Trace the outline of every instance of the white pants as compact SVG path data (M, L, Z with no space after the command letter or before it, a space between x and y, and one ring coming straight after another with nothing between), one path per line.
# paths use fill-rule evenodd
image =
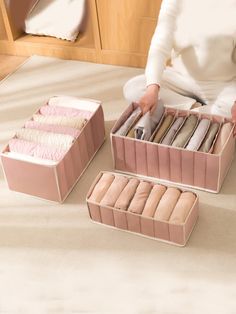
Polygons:
M213 81L196 81L188 77L185 77L170 67L167 67L163 74L163 78L160 91L160 98L162 98L166 106L184 109L190 109L196 101L206 105L194 110L198 110L202 112L215 114L224 116L231 117L231 108L236 100L236 81L223 82ZM129 80L125 85L123 90L125 98L130 102L138 102L145 92L146 88L146 82L145 75L139 75Z

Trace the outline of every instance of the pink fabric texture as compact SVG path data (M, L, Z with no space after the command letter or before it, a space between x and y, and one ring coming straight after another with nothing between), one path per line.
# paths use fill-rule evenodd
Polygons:
M58 149L60 148L50 147L45 145L19 139L11 139L9 142L9 147L10 151L27 155L34 157L51 160L58 161L64 156L67 151L68 150Z
M92 113L89 111L72 108L57 106L53 106L45 105L40 108L40 113L47 116L50 115L56 116L75 117L81 117L87 119L88 119L91 117Z
M80 132L80 130L73 128L61 125L45 124L37 122L37 121L30 120L25 123L25 128L41 130L43 131L56 133L60 134L64 134L74 136L72 137L76 138L79 136Z

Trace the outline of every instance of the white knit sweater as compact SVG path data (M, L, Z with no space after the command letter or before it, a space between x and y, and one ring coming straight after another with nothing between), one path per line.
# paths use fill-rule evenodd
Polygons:
M156 29L151 42L145 74L146 74L147 85L154 84L160 84L163 72L166 66L166 62L170 57L174 69L185 76L201 81L225 81L236 80L236 0L163 0Z

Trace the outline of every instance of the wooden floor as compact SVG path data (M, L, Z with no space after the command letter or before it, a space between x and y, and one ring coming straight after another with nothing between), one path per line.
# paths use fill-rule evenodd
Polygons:
M13 71L23 62L27 59L27 57L11 56L4 55L0 55L0 80L1 80L6 76Z

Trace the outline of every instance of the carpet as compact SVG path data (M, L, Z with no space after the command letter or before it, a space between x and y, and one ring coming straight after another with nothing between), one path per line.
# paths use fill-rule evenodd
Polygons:
M113 170L110 147L109 132L114 122L127 105L122 96L122 87L128 79L143 72L141 69L103 65L74 61L68 61L45 57L33 56L13 73L0 83L0 149L4 146L15 131L42 104L52 95L65 94L102 100L106 122L106 141L85 173L63 205L55 204L24 195L9 191L0 169L0 313L45 314L99 313L157 314L235 313L236 272L236 161L235 159L219 195L200 192L200 218L186 248L180 248L108 228L91 222L89 218L85 202L85 196L94 178L100 170Z

